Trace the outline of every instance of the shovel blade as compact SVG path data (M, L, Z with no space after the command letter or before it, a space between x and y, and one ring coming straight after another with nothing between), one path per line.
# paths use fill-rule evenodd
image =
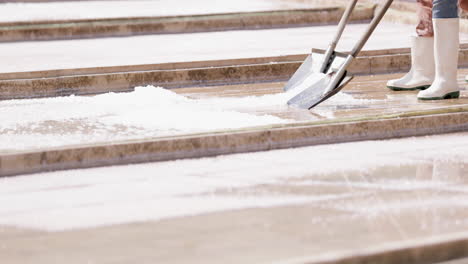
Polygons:
M310 109L315 106L334 95L345 86L345 85L352 77L347 76L346 68L350 61L352 61L352 57L347 54L335 52L329 60L325 61L325 51L316 49L313 49L312 54L307 57L303 64L299 68L287 84L285 88L293 97L288 101L288 105L298 107L304 109ZM327 73L321 73L320 70L323 65L327 65Z
M325 55L326 51L319 49L313 49L311 55L310 53L301 65L287 83L284 88L284 91L292 90L302 86L305 81L310 81L310 76L316 74L325 74L320 71L323 65L325 64L329 65L329 69L326 73L332 72L332 68L338 68L342 65L346 58L347 54L340 53L335 51L326 63L325 60Z
M295 88L303 82L305 78L310 75L318 72L317 69L314 69L313 59L312 58L312 54L311 54L307 56L307 57L301 65L287 83L284 88L284 92Z
M353 77L351 76L346 76L346 72L343 76L338 76L331 73L324 76L319 80L313 84L304 89L298 94L288 101L288 105L296 107L303 109L310 109L316 106L339 92ZM337 86L329 90L329 84L332 82L333 78L340 78L341 80L339 81Z

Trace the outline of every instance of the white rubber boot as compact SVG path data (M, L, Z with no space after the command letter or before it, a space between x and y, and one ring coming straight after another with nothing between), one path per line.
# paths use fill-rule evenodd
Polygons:
M423 91L419 92L418 99L423 100L436 100L458 98L460 95L460 89L457 82L458 59L459 49L459 18L448 18L446 19L433 19L434 31L434 51L436 76L434 81L430 87Z
M406 75L399 79L387 81L387 87L392 90L397 91L419 90L423 90L429 87L432 83L435 77L434 46L434 38L430 37L425 37L411 36L411 70Z

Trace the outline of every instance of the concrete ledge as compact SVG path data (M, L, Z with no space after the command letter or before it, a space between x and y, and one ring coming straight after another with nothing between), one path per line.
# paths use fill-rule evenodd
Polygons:
M132 91L134 87L148 85L161 86L167 88L175 88L202 85L213 85L258 82L270 82L288 79L295 71L300 64L296 62L290 63L258 64L253 65L199 68L172 70L142 71L88 75L68 76L49 78L6 80L0 81L0 99L10 99L44 97L64 96L74 94L80 95L104 93L109 92L117 92Z
M180 62L152 64L132 65L113 66L105 67L79 68L61 69L41 71L0 73L0 81L5 80L28 79L49 78L70 76L85 75L107 74L116 73L147 71L174 70L185 69L236 66L242 66L256 64L283 63L286 62L296 62L304 60L306 56L305 54L299 54L297 55L291 55L267 57L232 59L221 60L201 61Z
M439 263L468 257L468 234L464 233L465 234L449 235L428 240L404 242L396 244L381 247L377 249L364 250L360 252L344 253L343 256L332 256L319 260L308 260L304 259L300 260L295 260L287 263L322 264L361 264L368 263L391 264L395 263L416 264Z
M0 154L0 177L56 170L83 168L124 164L191 158L196 158L228 154L306 146L366 140L374 140L413 136L419 136L455 132L468 131L468 108L449 108L441 110L407 113L388 116L379 116L356 119L295 124L287 126L257 127L238 131L231 131L174 137L149 139L141 141L113 142L87 146L80 146L21 153L6 153Z
M110 92L132 91L135 86L153 85L168 88L177 88L191 86L199 86L263 82L287 81L307 56L307 54L275 57L214 61L160 64L79 69L70 69L35 72L25 72L0 74L0 100L59 96L96 94ZM410 56L409 49L390 50L372 51L362 52L360 57L355 60L349 70L352 74L374 74L407 71L410 66ZM468 67L468 48L465 44L460 51L460 67Z
M343 8L338 7L334 8L319 8L288 10L234 13L226 13L203 15L158 17L135 17L108 19L99 19L77 20L20 22L10 23L0 23L0 41L3 42L83 38L109 37L154 34L183 33L241 29L264 28L272 28L337 23L344 12ZM352 15L351 20L356 21L368 20L373 17L374 5L360 5Z

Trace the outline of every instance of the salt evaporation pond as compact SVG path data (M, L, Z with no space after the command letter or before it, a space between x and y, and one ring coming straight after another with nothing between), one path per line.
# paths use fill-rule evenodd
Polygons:
M83 2L79 1L59 2L58 1L48 2L43 1L39 3L3 3L0 7L0 13L2 13L1 22L15 22L20 21L82 19L116 18L127 17L168 16L211 14L239 12L265 11L304 8L310 8L312 3L276 2L261 0L238 0L234 1L226 0L179 0L175 1L171 0L160 0L156 1L140 0L126 0L111 1L107 0L105 1L91 1Z
M197 99L192 99L163 88L148 86L146 87L137 87L134 92L124 93L111 93L93 96L76 96L23 100L13 100L0 102L0 150L5 151L19 150L114 141L186 134L279 124L291 123L295 121L267 114L262 114L257 110L275 108L280 110L289 108L286 103L293 95L289 92L260 96L236 97L216 97ZM353 100L360 102L345 94L340 94L330 100L337 102Z
M374 217L384 217L422 209L435 214L439 209L464 210L468 207L468 133L415 138L347 143L204 158L112 167L62 171L0 179L0 226L9 226L54 231L157 220L248 208L259 208L314 203L328 209L346 212L348 217L358 217L364 220ZM439 224L454 224L451 218L447 220L436 218ZM310 217L319 221L321 216L311 211ZM382 199L386 202L375 202Z

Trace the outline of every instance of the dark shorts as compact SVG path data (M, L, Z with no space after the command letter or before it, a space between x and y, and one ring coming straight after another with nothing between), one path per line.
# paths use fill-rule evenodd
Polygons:
M416 30L418 36L427 37L433 37L433 30L432 19L457 18L458 16L458 0L417 0L419 9L418 11L419 21Z
M436 19L449 18L458 18L458 0L433 0L433 4L432 13L433 11L432 17Z

